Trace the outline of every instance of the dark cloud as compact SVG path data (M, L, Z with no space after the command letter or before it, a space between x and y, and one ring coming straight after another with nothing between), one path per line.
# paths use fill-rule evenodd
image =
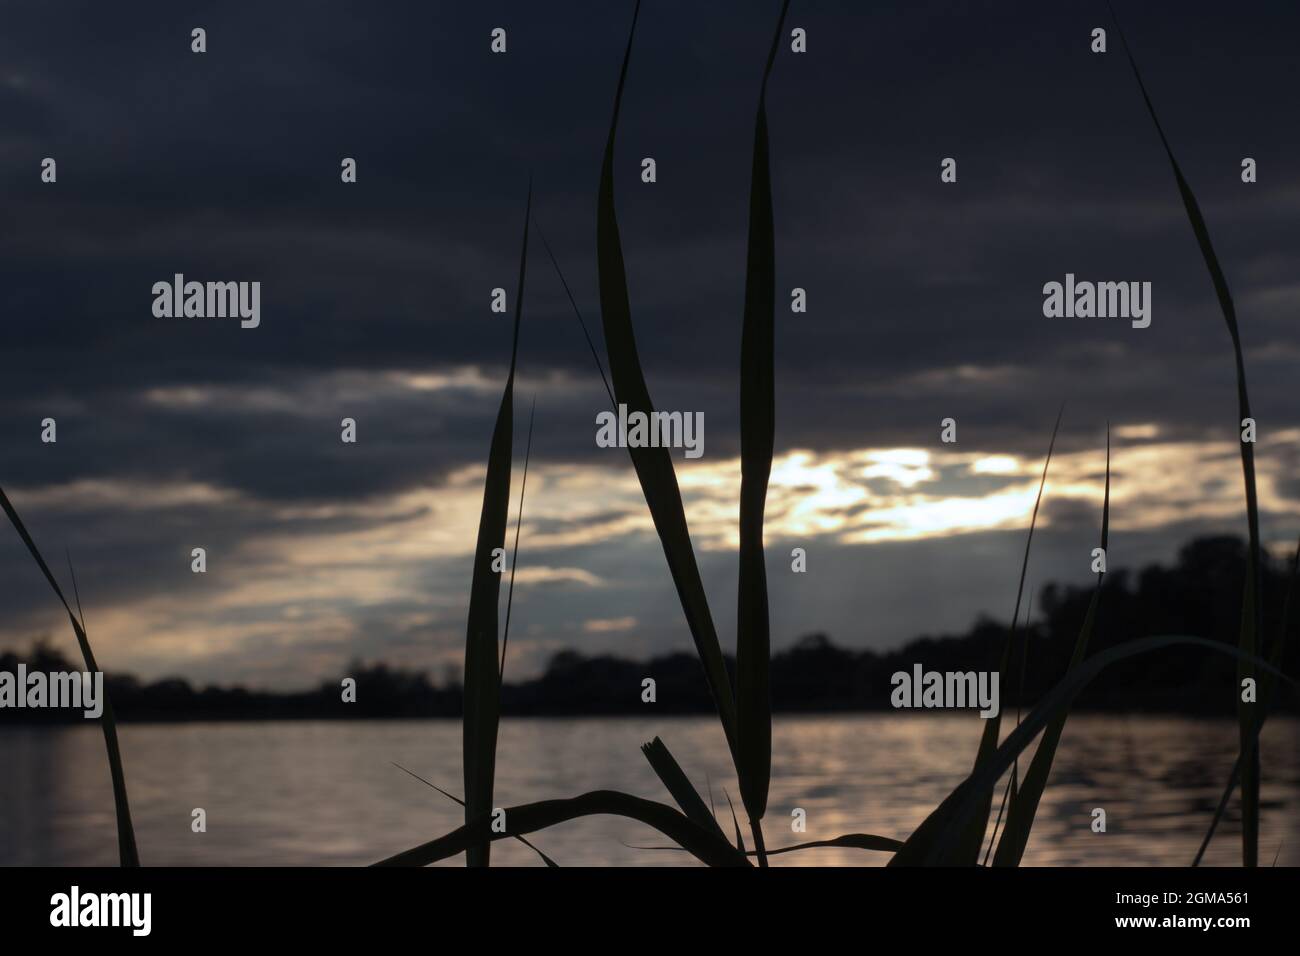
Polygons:
M268 529L305 532L272 513L295 502L355 504L443 483L460 468L483 463L508 355L508 319L487 310L492 287L514 288L525 189L532 175L536 213L599 344L594 252L594 190L631 4L401 4L373 10L342 2L246 5L143 3L125 12L92 2L10 9L0 43L0 302L5 318L0 374L0 483L31 490L69 482L204 483L238 500L138 516L64 504L37 512L48 539L75 542L100 591L122 600L173 585L176 551L201 531L219 548L234 549ZM809 312L778 316L778 448L930 447L943 417L957 417L962 449L1042 455L1059 402L1068 402L1060 449L1101 451L1105 424L1157 423L1163 437L1214 441L1235 456L1235 390L1229 340L1162 152L1112 30L1108 55L1088 53L1088 31L1108 24L1102 7L1024 3L795 4L791 22L808 29L810 53L780 58L770 91L779 303L795 285L808 290ZM708 458L736 454L739 341L753 109L776 3L652 3L642 11L618 139L617 195L640 352L658 405L705 411ZM1200 198L1238 303L1264 457L1269 435L1294 426L1296 212L1300 209L1293 43L1298 10L1287 4L1188 2L1172 18L1157 8L1121 10L1169 135ZM534 242L528 264L517 424L537 394L537 462L608 464L592 441L594 414L607 403L585 343L551 265ZM1065 276L1152 281L1155 319L1141 332L1121 320L1044 319L1040 288ZM180 271L190 278L262 282L262 327L243 331L236 321L153 318L151 285ZM641 616L672 601L630 585L595 617ZM945 494L984 494L1003 479L945 479ZM476 382L422 390L401 375L464 375ZM1097 516L1051 505L1054 523L1086 530ZM372 633L407 634L399 612L374 611ZM311 534L382 519L351 514L312 523ZM487 33L506 26L511 52L491 57ZM338 442L340 417L357 417L361 443ZM899 586L898 615L934 581ZM39 421L58 417L59 445L39 444ZM939 184L939 159L958 158L958 184ZM341 157L358 158L360 182L338 182ZM680 622L665 623L644 641L681 641ZM42 157L59 160L58 185L38 182ZM209 53L189 53L191 27L207 28ZM639 182L640 157L657 158L659 182ZM1260 182L1241 184L1239 161L1258 158ZM606 549L570 558L618 567ZM850 621L846 602L829 591L819 597Z

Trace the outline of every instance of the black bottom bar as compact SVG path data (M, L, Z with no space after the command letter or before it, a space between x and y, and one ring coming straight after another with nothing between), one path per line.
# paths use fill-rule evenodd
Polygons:
M477 938L492 946L514 937L538 943L550 938L619 940L705 938L714 934L731 942L750 933L790 932L813 943L848 931L861 940L873 933L914 934L927 942L1025 939L1028 930L1048 931L1054 941L1084 935L1217 936L1261 929L1277 933L1295 925L1294 872L1287 869L1058 869L982 870L778 869L725 875L702 869L466 869L441 867L422 870L304 869L0 869L0 916L7 941L78 934L81 942L146 938L180 942L374 942L404 938L464 947ZM51 919L69 924L76 885L78 920L118 920L116 927L54 926ZM145 924L142 895L137 909L120 896L105 901L99 894L148 894L148 937L134 935Z

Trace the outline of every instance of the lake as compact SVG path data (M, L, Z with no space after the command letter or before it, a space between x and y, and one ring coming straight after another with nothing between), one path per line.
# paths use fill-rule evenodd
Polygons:
M392 765L398 762L453 793L461 793L461 730L455 720L124 725L120 733L141 860L147 865L363 865L446 833L461 823L461 808ZM1236 754L1236 727L1233 721L1174 717L1075 715L1067 726L1024 862L1034 865L1188 865L1195 854ZM983 721L968 715L866 714L777 718L774 729L773 776L765 830L769 848L860 831L903 839L970 769ZM710 785L726 830L732 832L724 789L740 804L722 732L714 717L640 719L505 719L501 729L496 793L501 806L612 788L671 803L638 747L656 734L663 738L707 800ZM117 859L113 806L102 735L96 725L0 729L0 865L116 865ZM1261 862L1267 866L1281 847L1279 866L1300 864L1300 720L1274 718L1265 729ZM633 821L599 816L563 824L532 839L561 865L681 865L695 862L683 852L634 848L664 844L662 835ZM887 855L847 849L816 849L775 858L780 865L880 865ZM1206 858L1209 863L1234 866L1241 858L1235 804ZM494 844L493 864L540 865L537 856L514 840ZM1091 832L1092 809L1106 809L1107 832ZM806 810L807 833L791 833L793 809ZM190 831L194 808L206 810L207 832Z

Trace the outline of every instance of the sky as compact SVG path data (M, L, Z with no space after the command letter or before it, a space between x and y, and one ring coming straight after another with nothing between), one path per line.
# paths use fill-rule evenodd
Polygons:
M594 253L596 184L632 3L137 3L130 17L99 3L6 4L0 44L0 482L65 584L70 554L95 653L106 670L288 688L340 674L353 658L452 673L463 655L470 572L488 445L509 358L510 316L491 312L491 289L504 287L513 309L525 196L532 178L535 217L523 303L511 541L530 403L536 412L506 679L535 675L560 648L642 657L693 646L626 452L596 446L595 416L610 405L573 310L537 235L546 235L602 355ZM782 40L768 92L777 259L777 436L766 532L774 648L819 630L845 646L890 648L918 635L962 631L981 614L1007 621L1052 422L1066 404L1030 562L1029 584L1086 583L1098 532L1107 422L1113 434L1111 569L1167 560L1194 534L1246 532L1230 338L1159 143L1103 3L916 2L873 5L793 0L786 27L806 30L806 54ZM725 650L735 638L739 359L751 145L758 86L779 3L646 1L637 26L616 153L615 189L639 352L657 408L704 414L704 456L675 459L701 571ZM1202 207L1236 301L1255 416L1263 538L1280 555L1300 531L1300 419L1294 398L1300 195L1293 43L1300 12L1292 3L1116 4L1168 135ZM24 648L41 635L74 651L66 618L12 528L0 529L0 647ZM1151 282L1152 322L1043 316L1043 286L1070 273L1082 280ZM261 322L154 316L152 286L179 273L192 280L261 282ZM1108 52L1090 52L1093 28L1108 29ZM787 309L792 288L807 290L807 312ZM339 441L343 417L356 419L357 443ZM191 573L192 548L207 550L207 573ZM489 51L493 28L507 30L507 53ZM957 420L957 443L939 441L943 418ZM807 550L807 573L790 571L792 548ZM957 182L940 182L943 158L957 159ZM357 182L341 182L342 158L357 160ZM1242 183L1242 158L1256 159L1258 181ZM191 52L193 28L206 29L207 53ZM41 182L43 158L57 160L57 182ZM656 159L656 182L641 181L642 158ZM57 442L42 442L42 419L56 419Z

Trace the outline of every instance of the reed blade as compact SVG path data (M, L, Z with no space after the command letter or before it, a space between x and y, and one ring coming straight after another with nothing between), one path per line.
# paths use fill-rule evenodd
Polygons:
M1108 5L1127 58L1149 114L1170 164L1182 202L1214 288L1231 340L1235 365L1239 422L1252 418L1239 330L1233 299L1196 198L1176 159L1118 19L1108 0ZM1263 618L1263 596L1258 508L1253 442L1239 441L1247 510L1249 546L1239 645L1244 654L1238 661L1237 686L1248 678L1258 682L1262 675L1255 672L1251 664L1261 653L1260 622ZM1256 705L1239 699L1237 704L1241 763L1243 866L1258 866L1259 802L1260 766L1258 752L1251 746L1255 735Z
M857 833L844 835L826 840L813 841L766 850L767 855L771 856L817 848L845 848L884 852L895 852L904 845L899 840L872 834ZM686 852L682 847L663 845L625 845L632 849ZM746 856L757 856L757 851L746 851Z
M140 863L130 811L115 716L106 688L103 693L103 710L99 721L105 740L115 805L120 865L124 867L138 867ZM4 491L0 488L0 505L63 606L68 615L88 672L95 673L99 671L88 637L82 624L78 619L28 531Z
M1244 756L1257 750L1259 737L1272 704L1274 687L1273 674L1265 673L1261 678L1258 696L1259 718L1247 753L1239 752L1206 834L1191 865L1195 867L1200 865L1226 810L1228 804L1240 781ZM1273 645L1269 660L1273 667L1281 669L1288 638L1293 629L1292 623L1297 583L1300 579L1300 542L1292 561L1287 588L1284 599L1281 629Z
M512 608L515 579L519 562L519 550L520 538L534 426L536 402L535 395L530 410L523 473L521 483L521 493L517 518L512 561L510 565L510 578L507 594L506 613L502 636L500 666L500 672L503 680Z
M733 820L733 825L735 833L735 840L736 846L743 855L747 853L742 831L736 814L735 809L728 792L724 789L724 796L727 800L728 804Z
M379 862L379 866L423 866L451 857L483 842L516 837L587 816L612 815L637 820L657 830L707 864L714 866L750 866L745 856L714 831L700 826L675 808L617 791L602 790L589 792L573 798L542 801L504 809L505 831L494 832L490 816L475 818L450 833Z
M753 830L761 861L765 863L760 822L766 812L771 770L770 623L764 552L765 505L774 451L775 419L774 345L775 321L775 247L766 94L790 1L784 0L762 77L754 134L749 209L749 228L740 371L741 488L739 518L739 566L736 659L737 767L741 798Z
M1000 687L1004 686L1018 621L1034 530L1064 409L1062 405L1054 425L1027 536L1010 631L1004 643L998 670ZM984 800L983 814L972 816L959 844L946 847L941 860L947 865L973 866L978 863L992 804L995 781L989 784ZM935 845L944 817L945 805L941 803L918 827L891 861L890 866L919 866L934 857ZM1000 733L1001 711L1000 706L997 714L986 719L974 766L977 771L991 759L997 749Z
M535 214L533 220L544 249L557 275L575 315L612 406L616 406L617 402L585 320L555 255Z
M714 830L725 839L725 835L701 796L661 739L657 736L651 741L642 745L642 752L667 790L687 817L705 829Z
M476 545L467 626L464 677L463 761L466 822L488 816L492 810L497 740L499 726L501 673L498 654L498 610L501 580L499 572L493 570L494 550L504 548L508 515L511 479L513 428L513 396L526 270L528 231L532 192L530 183L525 213L515 304L510 367L493 431ZM488 866L490 861L490 843L485 841L467 848L467 866Z
M993 866L1018 866L1023 856L1042 795L1045 789L1057 749L1068 715L1067 709L1048 725L1022 782L1010 804L1005 828L993 858ZM1097 582L1067 668L1067 674L1084 659L1093 632L1105 571L1098 572ZM1107 435L1106 472L1100 541L1101 550L1107 553L1110 503L1110 435L1108 426Z
M735 703L731 685L693 550L676 475L667 447L641 447L628 449L660 542L734 760L737 756ZM637 0L618 83L608 137L603 158L597 200L597 259L600 307L610 375L618 403L626 406L629 413L651 414L653 405L639 360L631 316L626 270L617 220L613 188L616 133L640 4Z
M775 848L767 851L768 855L776 855L816 848L848 848L884 852L895 852L903 846L902 842L895 839L876 835L875 834L847 834L827 840L814 841L788 846Z
M466 802L398 763L393 763L394 766L443 796L463 807ZM521 835L516 835L515 839L538 855L547 867L558 868L558 864L525 837Z
M1239 649L1210 639L1190 636L1159 636L1131 640L1086 658L1045 695L1020 725L1012 731L989 759L979 766L956 788L951 792L931 817L938 817L938 834L922 863L929 865L946 865L946 849L961 838L962 834L978 816L987 794L996 782L1046 725L1066 711L1080 692L1110 666L1131 658L1173 647L1199 647L1240 660L1247 655ZM1256 657L1249 661L1257 671L1271 673L1280 681L1293 688L1300 688L1300 683L1288 677L1266 660Z

